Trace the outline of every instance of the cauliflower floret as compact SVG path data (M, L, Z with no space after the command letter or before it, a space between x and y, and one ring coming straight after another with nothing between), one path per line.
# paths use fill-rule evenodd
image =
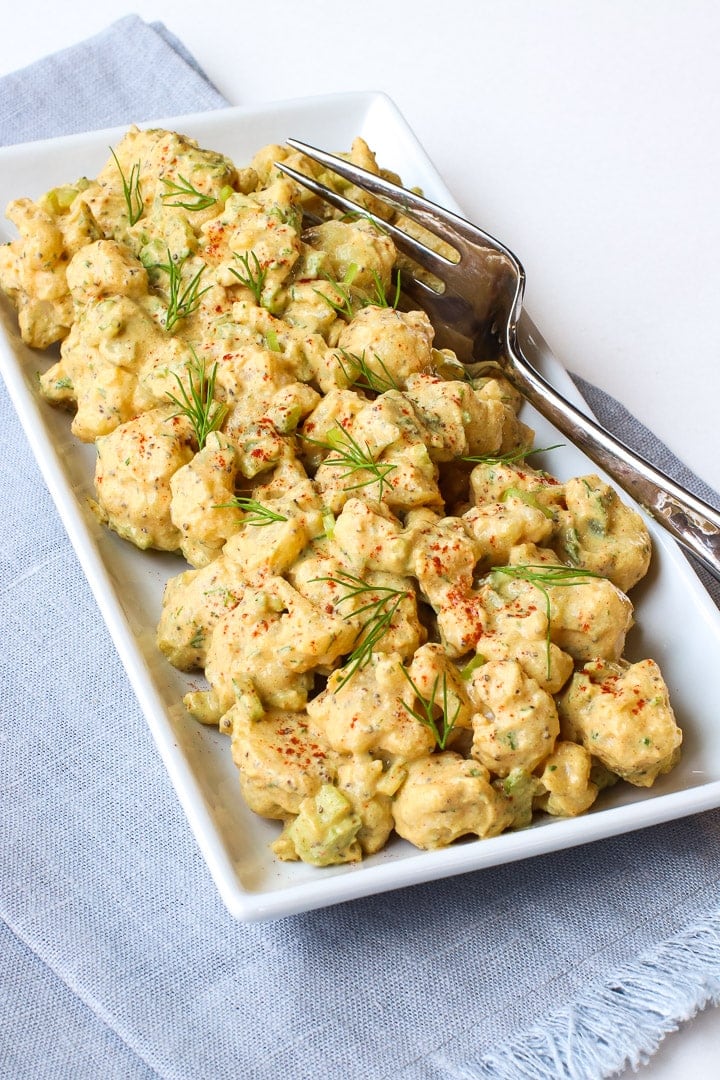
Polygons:
M572 479L564 484L566 511L560 511L554 546L560 555L566 557L572 564L592 571L610 579L622 592L628 592L648 571L651 553L651 545L649 533L640 515L622 502L616 492L598 477L591 475Z
M265 347L259 343L243 344L225 342L225 350L217 362L216 385L219 393L230 408L231 414L228 430L240 429L265 418L268 409L279 392L296 381L295 367L283 353Z
M167 390L177 393L178 385L169 373L175 371L187 383L187 366L192 356L186 344L162 331L140 301L128 296L112 296L90 302L78 309L75 321L61 348L61 359L41 379L41 393L55 403L77 406L72 425L73 434L82 441L93 442L98 436L110 434L118 425L134 418L139 413L168 403ZM164 373L159 378L155 375L160 369Z
M62 220L54 211L47 198L37 203L27 198L17 199L9 204L5 215L16 227L20 235L17 239L0 247L0 286L17 308L20 333L27 345L43 350L67 335L73 320L73 306L66 280L67 259L72 252L63 233ZM88 232L92 233L94 223L88 222Z
M330 439L343 430L350 428L354 419L367 403L358 393L348 389L334 388L325 393L302 425L300 451L309 468L316 469L325 457L332 453Z
M467 690L475 708L472 718L474 735L471 754L495 775L506 778L515 768L531 773L551 752L560 731L557 712L553 698L525 673L516 660L490 661L474 670L467 684Z
M416 536L410 556L409 568L416 578L422 595L435 610L443 644L451 656L461 656L475 646L485 627L485 617L480 600L473 588L473 575L478 556L475 541L466 529L461 519L450 517L431 523Z
M460 837L469 834L485 837L497 835L512 822L513 815L504 798L491 784L488 771L477 762L464 759L451 750L409 762L407 766L407 777L394 800L393 813L397 833L419 848L434 849L447 846Z
M519 499L527 505L540 509L549 519L553 518L562 501L564 490L561 482L545 473L537 471L526 465L512 465L507 463L490 461L477 464L471 473L470 480L473 504L479 506L506 502L510 499Z
M382 379L391 378L401 389L410 375L429 370L433 364L432 345L434 330L426 314L420 311L402 312L395 309L371 305L361 309L339 335L337 344L338 348L358 357L363 357L368 366Z
M479 397L468 382L444 380L430 374L416 374L408 377L406 394L430 433L428 447L431 458L436 461L450 461L462 455L479 455L497 452L502 443L507 407L497 400Z
M293 382L276 390L265 412L266 418L270 420L280 434L287 435L295 432L300 422L312 412L318 405L320 401L320 396L313 388L302 382Z
M81 305L114 296L140 297L148 293L148 276L145 267L126 246L113 240L101 239L85 246L73 256L67 268L67 283L75 303Z
M219 555L227 539L240 529L243 516L241 511L232 504L236 476L239 464L234 444L218 431L209 434L204 448L172 476L170 483L172 495L170 510L171 520L182 535L180 548L187 561L195 567L204 566Z
M247 580L243 567L221 556L203 568L189 570L169 579L164 590L161 616L157 631L157 645L170 663L178 669L185 671L204 667L207 649L214 626L224 614L240 602Z
M406 775L402 766L393 766L386 771L382 761L373 759L368 755L360 755L350 759L340 758L337 770L337 787L347 798L362 823L356 837L364 854L371 854L383 848L393 828L392 797Z
M301 259L295 268L300 278L288 286L288 299L282 313L284 320L290 325L310 333L320 335L328 342L336 340L342 321L337 315L333 304L328 301L333 292L332 285L326 280L304 280L303 264L307 261L304 257L307 253L301 250ZM329 389L335 384L331 373L337 369L331 364L321 384L323 389ZM313 266L312 271L313 277L317 270L317 266ZM342 302L339 296L337 302ZM316 256L320 253L312 252Z
M296 589L320 608L343 617L353 629L353 650L364 648L369 634L373 650L377 652L396 652L404 656L410 656L427 635L418 618L416 597L410 581L404 577L379 571L365 571L359 577L358 568L350 566L333 540L319 539L308 548L289 571L289 577Z
M408 671L409 678L426 703L431 703L438 715L435 721L443 741L450 735L447 745L451 745L453 740L452 732L458 732L462 729L473 730L473 704L468 694L467 685L441 645L434 643L428 643L418 648L414 655Z
M568 687L557 701L563 737L582 744L610 770L635 786L650 787L658 777L668 772L678 762L683 733L677 725L663 678L655 662L647 659L626 667L598 660L586 664L575 674Z
M592 757L584 747L574 742L560 740L556 745L554 752L548 757L538 778L539 791L535 799L535 806L554 816L575 816L588 810L597 797L598 787L591 779Z
M553 551L525 544L512 549L508 567L492 569L489 579L490 589L500 596L505 606L517 615L531 615L540 609L549 621L549 637L556 646L580 662L596 657L617 660L623 652L626 636L633 622L633 606L629 599L608 580L559 563ZM492 598L488 596L488 606L492 605Z
M572 657L548 639L548 623L544 611L530 600L526 605L516 600L498 609L492 606L485 610L486 620L483 633L475 647L485 660L516 660L527 675L550 694L558 693L570 677L574 666Z
M170 484L173 475L193 457L193 433L189 420L166 409L155 409L119 426L112 433L97 440L97 460L95 476L98 515L109 527L141 549L153 548L174 551L180 547L182 536L171 520L170 510L172 494Z
M227 199L221 213L202 227L201 253L206 262L214 269L217 280L223 286L246 294L269 310L278 310L282 302L280 292L287 282L300 255L299 214L294 201L294 185L285 178L275 180L266 188L249 195L234 193Z
M429 505L443 505L437 483L437 468L429 458L421 425L407 399L397 391L389 391L367 404L356 415L349 429L337 428L332 430L327 441L331 449L318 468L315 479L329 506L337 513L350 497L362 497L373 501L381 501L398 511Z
M463 520L476 541L478 557L491 565L502 565L508 562L513 547L527 543L542 545L548 541L553 531L552 515L539 506L530 505L520 498L512 496L502 502L484 504L471 509L463 515Z
M265 498L257 488L253 495L262 507L278 515L281 520L266 522L252 510L248 510L240 529L228 540L221 557L237 568L247 582L262 583L267 577L281 575L289 570L321 526L320 507L292 504L292 490L287 498Z
M348 289L357 290L374 299L382 298L390 288L391 274L396 258L396 248L388 233L381 233L371 220L360 220L353 222L331 219L309 229L304 233L303 238L306 243L324 254L322 267L332 280L345 284Z
M254 687L263 703L272 708L302 711L312 686L314 671L329 668L341 654L349 650L354 636L354 629L341 618L318 609L281 577L267 578L261 587L247 586L239 604L224 614L214 628L207 652L205 671L211 690L189 693L184 700L192 714L207 722L220 718L234 703L236 679L250 673Z
M382 503L372 506L362 499L350 498L333 524L333 540L353 566L403 575L407 573L413 543L417 530L405 529L399 519Z
M406 706L412 706L413 692L403 672L402 657L396 653L373 653L369 662L350 676L342 668L332 674L324 691L307 704L308 713L324 732L331 747L341 754L370 754L394 761L405 762L429 753L436 743L432 732L411 715Z
M87 200L104 234L126 242L138 253L151 242L164 244L171 223L181 222L191 235L220 210L225 189L237 181L237 173L231 161L220 154L200 148L195 140L181 134L157 128L140 130L133 126L118 143L88 193ZM177 192L177 185L186 186L190 183L200 197ZM139 219L135 225L130 224L128 202ZM126 184L129 192L129 201L123 189ZM161 255L167 255L167 247L163 245ZM191 209L181 206L183 202L190 203Z
M322 785L333 781L336 769L335 758L322 737L305 714L271 709L253 718L242 701L228 711L223 719L223 727L231 733L232 758L239 771L240 786L246 801L253 811L267 818L284 819L300 811L303 801L317 793Z

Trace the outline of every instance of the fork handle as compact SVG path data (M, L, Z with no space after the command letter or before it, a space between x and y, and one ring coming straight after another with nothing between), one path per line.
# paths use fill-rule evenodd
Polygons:
M511 347L515 360L507 375L530 404L610 476L714 576L720 580L720 512L683 488L630 449L596 422L579 410L556 391L525 357L516 341Z

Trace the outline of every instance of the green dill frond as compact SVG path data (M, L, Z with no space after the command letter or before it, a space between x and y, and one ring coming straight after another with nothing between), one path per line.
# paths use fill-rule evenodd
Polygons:
M155 268L168 273L168 302L165 320L165 330L170 334L180 320L188 318L198 309L201 297L212 287L209 285L202 289L199 288L202 275L207 267L203 264L184 288L182 271L188 256L174 260L168 248L168 262L164 264L155 264Z
M398 384L382 359L375 352L374 357L375 362L381 370L382 374L368 364L365 358L365 350L359 355L341 348L335 355L349 385L379 393L383 393L389 390L399 390Z
M373 306L397 309L399 303L401 292L401 272L398 270L396 277L394 296L391 303L387 296L387 291L383 282L378 272L373 268L371 272L374 284L374 291L371 296L362 298L360 301L361 307Z
M370 474L367 478L345 486L346 491L356 490L376 484L378 485L378 501L381 501L385 486L391 486L387 478L388 474L397 467L394 463L383 463L375 461L367 444L364 449L350 433L338 423L336 427L329 432L326 441L314 439L308 436L300 436L307 442L329 451L332 456L325 457L323 464L346 469L339 477L343 480L354 477L359 473L366 472Z
M220 428L227 414L228 408L225 404L214 400L214 395L217 367L215 363L209 373L206 372L204 359L199 360L193 349L193 359L186 364L189 375L189 392L176 372L172 373L178 384L179 396L167 392L167 396L177 409L173 416L183 415L190 421L199 449L202 450L210 433Z
M356 635L354 648L348 655L342 669L343 676L334 690L341 690L357 672L368 664L376 647L391 627L401 603L410 593L406 590L371 584L352 574L342 571L336 575L312 579L319 582L329 582L346 590L344 595L335 603L337 607L346 602L367 596L367 601L343 616L347 619L367 615Z
M460 460L469 462L495 465L506 464L510 464L521 461L530 456L560 448L566 444L554 444L546 447L539 447L525 446L519 447L514 450L502 455L490 454L474 456L468 455L461 455Z
M140 175L141 163L139 159L132 166L129 178L126 178L116 154L110 146L110 150L120 175L127 211L129 226L134 225L142 216L144 209L144 204L140 186Z
M263 291L267 275L267 268L261 264L256 253L252 250L243 254L233 251L233 255L244 267L244 273L230 266L230 272L239 280L242 285L250 290L254 297L257 304L262 306L263 300Z
M198 211L211 207L217 202L216 198L197 189L184 176L178 175L178 182L162 177L161 181L168 190L160 197L164 204L173 207L180 207L190 211Z
M497 574L513 580L527 581L535 586L544 597L547 626L546 639L547 677L550 678L551 671L550 634L550 623L552 614L551 597L547 587L568 587L582 584L585 578L599 578L603 576L593 571L557 564L544 564L525 564L498 566L493 567L490 572L491 576Z
M345 318L349 321L353 319L355 312L351 287L352 283L358 272L358 266L351 262L341 282L336 280L327 272L323 273L323 278L329 282L335 292L340 295L341 301L336 300L318 289L314 289L315 293L319 296L340 316Z
M402 705L409 714L424 726L430 729L440 750L446 749L448 739L454 728L461 708L461 701L457 699L457 707L451 717L448 698L447 675L445 671L436 675L429 697L424 696L402 664L401 671L410 685L419 703L419 709L409 705L403 701ZM437 703L438 691L441 686L441 704Z
M239 495L235 495L228 503L220 504L212 508L236 508L242 510L246 515L243 520L243 524L259 527L267 526L274 522L284 522L289 521L287 517L274 511L253 498Z

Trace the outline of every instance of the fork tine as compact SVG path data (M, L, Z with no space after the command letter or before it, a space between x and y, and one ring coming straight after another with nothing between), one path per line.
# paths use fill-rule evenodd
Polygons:
M439 277L447 276L457 264L451 261L391 223L377 216L359 204L337 193L312 177L308 176L281 162L275 162L275 166L288 176L336 208L347 213L359 214L368 218L381 230L391 235L397 246Z
M438 233L443 240L457 247L461 253L465 253L468 245L476 247L479 243L493 247L505 253L510 254L505 247L492 237L458 215L413 192L344 159L290 137L286 143L303 154L323 165L331 171L388 203L398 210L413 217L430 231Z

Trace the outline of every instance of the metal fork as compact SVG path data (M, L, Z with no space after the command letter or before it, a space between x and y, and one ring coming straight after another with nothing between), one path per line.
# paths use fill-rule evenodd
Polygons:
M287 144L421 226L416 237L316 180L281 162L275 164L284 173L340 211L367 216L393 237L397 247L434 278L432 284L402 271L402 291L428 313L441 342L474 361L495 361L524 398L603 470L711 572L720 580L720 513L664 475L559 394L528 360L519 341L518 329L524 293L525 273L517 257L501 243L463 218L390 181L334 155L291 138ZM448 244L457 256L452 258L423 242L422 229L433 235L444 253Z

